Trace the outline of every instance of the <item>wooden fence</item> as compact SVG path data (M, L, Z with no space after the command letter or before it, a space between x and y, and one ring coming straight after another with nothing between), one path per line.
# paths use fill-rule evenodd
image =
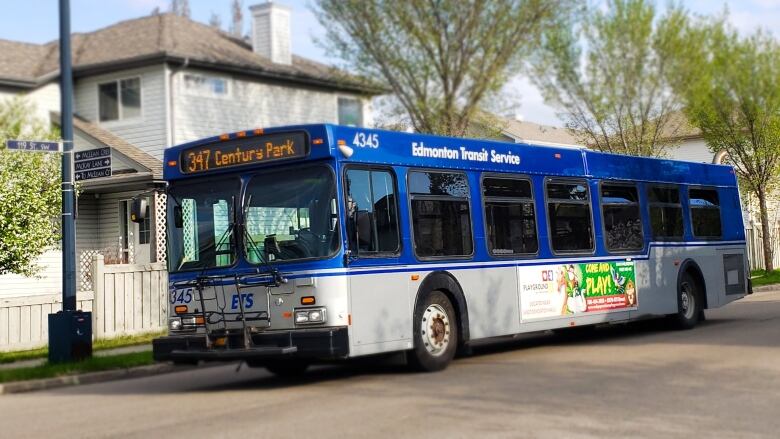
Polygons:
M93 336L99 339L161 330L166 327L168 298L167 291L167 272L164 263L128 265L104 265L103 255L94 255L92 266L92 291L77 293L78 309L93 312ZM60 311L62 306L60 293L19 297L0 298L0 351L22 350L45 346L48 341L48 313Z
M763 251L762 234L762 230L760 226L755 226L745 230L750 266L751 270L765 269L765 260ZM770 239L772 247L772 258L775 269L780 268L780 228L776 228Z

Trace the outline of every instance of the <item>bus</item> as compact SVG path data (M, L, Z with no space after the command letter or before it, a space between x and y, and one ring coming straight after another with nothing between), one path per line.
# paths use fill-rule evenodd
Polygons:
M745 234L736 174L731 166L607 154L582 148L551 147L320 124L258 129L224 134L166 149L163 174L167 184L167 258L170 294L169 335L153 341L154 358L179 364L203 361L240 361L284 375L300 374L313 362L404 352L410 364L423 371L441 370L475 341L533 332L612 323L662 316L677 328L690 329L704 318L703 310L725 305L750 293Z

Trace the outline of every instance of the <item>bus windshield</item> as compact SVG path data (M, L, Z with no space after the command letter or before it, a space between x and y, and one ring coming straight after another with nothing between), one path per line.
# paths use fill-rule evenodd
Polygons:
M169 231L169 247L168 264L171 272L229 266L235 262L235 232L230 228L232 214L240 192L240 180L236 178L193 182L182 181L172 184L168 193L172 199L168 201Z
M338 215L335 184L332 171L327 166L313 166L313 167L289 169L282 171L255 175L248 181L244 214L246 233L244 242L246 259L252 263L260 263L264 257L274 261L285 261L327 257L332 255L339 249ZM276 243L273 248L265 249L267 238Z

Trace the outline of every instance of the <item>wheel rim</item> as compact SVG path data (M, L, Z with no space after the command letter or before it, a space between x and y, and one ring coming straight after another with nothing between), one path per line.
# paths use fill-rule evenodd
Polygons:
M421 329L422 340L427 352L434 356L442 355L448 348L450 341L450 319L444 308L437 304L431 304L426 309L422 316Z
M696 307L695 304L695 297L692 286L687 282L683 282L681 285L681 293L680 297L681 301L680 303L681 311L685 319L692 319Z

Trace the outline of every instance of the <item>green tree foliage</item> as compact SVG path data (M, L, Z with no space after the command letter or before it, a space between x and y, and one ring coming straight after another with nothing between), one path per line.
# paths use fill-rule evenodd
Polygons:
M772 262L771 229L766 199L777 188L780 177L780 46L774 38L761 31L743 38L722 19L693 25L680 37L686 41L702 41L697 50L689 50L685 58L680 58L673 70L674 86L685 101L687 115L692 124L700 128L709 148L714 152L725 151L739 176L741 184L758 199L763 230L763 248L767 270L774 270Z
M33 107L22 98L0 101L0 274L13 273L32 276L40 269L34 262L48 247L57 244L60 206L60 154L10 151L5 148L5 140L22 138L45 140L57 139L58 135L33 118Z
M480 104L499 91L520 64L537 45L542 33L549 28L559 24L572 8L572 0L318 0L313 8L319 20L326 29L325 45L344 62L346 68L365 77L383 81L392 91L405 112L412 127L419 132L461 136L465 134L471 122L478 116Z
M673 5L660 17L652 0L608 0L603 9L596 5L587 8L576 15L570 25L555 28L545 36L542 48L532 62L532 80L541 90L547 102L559 108L567 126L580 141L596 149L608 152L646 156L663 156L665 150L685 125L684 117L680 117L681 103L669 84L667 71L672 60L683 54L687 43L677 37L689 22L686 11Z

